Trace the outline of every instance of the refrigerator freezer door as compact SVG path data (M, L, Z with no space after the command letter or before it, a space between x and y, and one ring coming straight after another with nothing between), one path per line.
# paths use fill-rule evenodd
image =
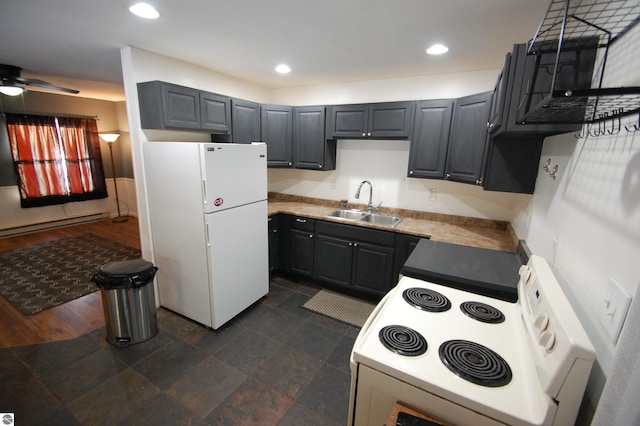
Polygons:
M269 280L268 261L268 221L267 200L205 215L207 245L209 260L209 270L211 290L212 328L217 329L262 297L268 293Z
M204 201L204 213L216 212L262 200L267 200L266 144L203 144L201 152L202 170L204 170L205 179L203 183Z

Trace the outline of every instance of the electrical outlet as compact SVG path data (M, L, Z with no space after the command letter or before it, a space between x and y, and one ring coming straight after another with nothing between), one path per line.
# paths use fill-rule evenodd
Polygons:
M437 193L437 189L430 189L430 193L429 200L432 201L436 201Z
M616 344L630 305L631 298L617 281L610 277L605 297L601 304L599 311L599 319L612 342Z

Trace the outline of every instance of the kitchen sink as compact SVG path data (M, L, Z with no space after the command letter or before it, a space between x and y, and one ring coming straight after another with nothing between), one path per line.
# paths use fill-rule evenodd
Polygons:
M363 221L378 225L394 227L402 221L403 217L391 215L380 213L372 213L360 219Z
M370 214L366 211L356 210L346 210L340 209L329 213L324 216L346 219L351 220L358 220Z
M366 222L377 225L394 227L402 221L403 217L379 213L371 213L367 211L357 210L349 210L339 209L326 214L325 216L357 222L357 221Z

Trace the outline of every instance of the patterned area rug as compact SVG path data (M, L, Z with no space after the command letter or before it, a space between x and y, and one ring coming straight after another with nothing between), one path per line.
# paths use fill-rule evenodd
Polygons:
M91 234L85 234L80 236L55 240L0 253L0 293L4 297L23 314L31 315L98 290L95 283L90 282L91 277L99 270L100 266L109 262L139 258L140 250Z
M323 289L319 292L303 305L303 307L310 310L318 313L361 328L375 307L374 304L351 297Z

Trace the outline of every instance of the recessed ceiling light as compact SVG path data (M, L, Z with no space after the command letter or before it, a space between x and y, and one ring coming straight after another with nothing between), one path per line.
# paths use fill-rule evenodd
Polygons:
M445 46L441 44L434 44L426 50L426 53L432 55L438 55L446 53L449 49Z
M146 3L137 3L129 7L130 12L140 17L148 19L157 19L160 15L158 11L152 6Z
M284 74L291 72L291 68L287 65L285 64L281 64L277 66L276 65L275 71L279 73Z

